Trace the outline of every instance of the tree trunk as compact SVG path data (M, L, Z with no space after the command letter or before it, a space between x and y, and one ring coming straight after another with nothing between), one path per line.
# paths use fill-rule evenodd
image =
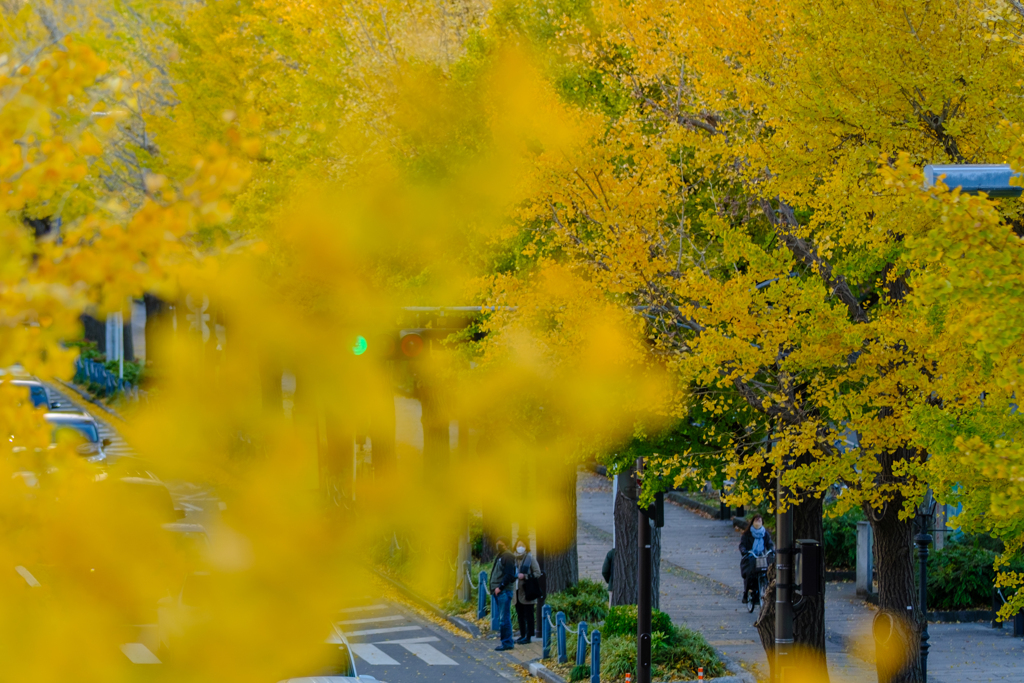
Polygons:
M558 592L578 582L579 573L577 547L576 472L575 464L565 465L563 477L553 477L561 481L550 482L564 489L561 493L564 503L563 509L556 515L549 519L547 524L537 524L538 547L544 548L546 583L548 594ZM544 481L538 481L539 488L544 485ZM538 492L542 495L546 492L542 490Z
M613 511L615 530L616 552L613 564L612 591L612 605L637 605L639 591L638 572L638 518L636 474L635 464L627 470L616 475L616 494ZM651 592L653 609L660 609L660 586L661 528L653 527L652 532L652 581Z
M877 672L880 683L917 683L923 680L920 664L920 622L922 617L915 582L915 566L912 547L913 519L899 520L899 513L903 506L903 497L897 493L883 508L880 515L865 505L865 510L873 528L875 563L878 574L878 596L880 613L889 614L887 621L875 623Z
M808 679L825 683L829 681L826 662L825 631L825 605L823 597L799 599L794 608L794 640L796 646L794 660L799 660L798 667L808 675ZM823 527L822 523L823 505L820 498L805 500L794 507L794 539L812 539L823 543ZM774 566L770 566L768 575L770 583L759 616L755 623L772 670L772 680L776 675L774 668L775 620L775 575ZM824 573L819 577L824 585Z
M638 529L636 472L635 465L631 465L629 469L617 474L617 493L614 503L614 519L616 551L613 564L612 591L611 605L636 605L638 600Z

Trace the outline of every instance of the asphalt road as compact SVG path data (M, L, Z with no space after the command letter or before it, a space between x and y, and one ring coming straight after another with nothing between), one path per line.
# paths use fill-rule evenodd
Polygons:
M475 640L448 630L403 605L379 596L366 595L352 600L346 608L339 610L336 625L351 644L358 675L367 675L385 683L423 683L427 681L450 681L454 683L503 683L520 678L521 671L514 668L509 660L493 650L497 643L494 639ZM165 678L164 665L157 656L156 624L137 624L127 628L121 648L130 678L141 682L162 682ZM182 521L208 525L217 518L223 506L209 487L181 482L167 482L176 506L187 513ZM98 410L91 410L99 422L101 436L113 441L107 449L110 462L135 458L135 453L117 431L116 421ZM64 389L51 386L49 390L62 408L77 407Z
M387 683L422 683L426 681L442 681L484 683L504 683L519 677L508 661L492 649L496 643L491 640L474 640L453 633L401 605L381 600L367 599L342 611L337 624L344 632L353 649L358 674L371 676Z

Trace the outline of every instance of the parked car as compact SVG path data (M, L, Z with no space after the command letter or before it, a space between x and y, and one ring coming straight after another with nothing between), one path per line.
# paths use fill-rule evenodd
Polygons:
M187 565L194 569L204 566L211 545L205 528L199 524L179 522L163 523L161 527L171 535L177 551L184 559ZM183 511L177 510L175 514L183 514Z
M35 408L46 407L48 410L56 407L56 403L49 395L45 387L39 380L32 378L27 378L23 379L12 379L10 383L14 386L23 387L27 389L29 398Z
M60 439L69 437L81 442L76 446L76 451L90 462L99 463L106 461L107 456L103 449L111 444L110 439L101 439L97 421L91 416L82 412L52 412L45 413L44 418L53 428L53 439L55 443Z
M19 365L6 368L0 368L0 383L10 381L12 385L27 388L28 396L35 408L43 407L51 409L56 407L56 403L50 395L43 384L36 378L30 375Z
M332 634L326 641L322 666L317 671L303 672L301 676L285 679L279 683L362 683L368 680L375 681L375 677L358 674L352 652L348 642L342 631L332 624Z

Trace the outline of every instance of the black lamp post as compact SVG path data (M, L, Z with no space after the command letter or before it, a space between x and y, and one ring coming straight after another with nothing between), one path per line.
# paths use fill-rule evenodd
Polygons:
M925 533L915 535L915 541L918 547L920 567L920 599L923 622L920 645L920 657L922 673L922 682L927 683L927 661L929 646L927 606L927 567L928 547L932 540L932 536Z
M927 559L929 552L928 547L934 538L928 533L935 510L936 504L929 489L918 510L921 520L921 533L917 534L914 539L918 548L920 585L920 605L923 621L920 644L920 660L922 672L922 682L927 683L927 658L930 647L928 629L927 592Z

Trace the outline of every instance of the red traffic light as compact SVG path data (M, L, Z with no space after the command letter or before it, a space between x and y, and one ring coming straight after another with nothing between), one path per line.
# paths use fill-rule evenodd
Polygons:
M405 357L414 358L418 356L423 350L424 344L424 340L419 332L403 331L401 334L401 341L400 345L402 353Z

